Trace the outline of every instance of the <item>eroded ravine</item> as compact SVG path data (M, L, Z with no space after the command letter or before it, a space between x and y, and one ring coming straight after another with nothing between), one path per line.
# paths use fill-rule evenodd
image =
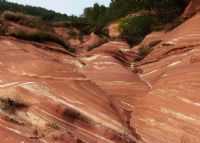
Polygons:
M1 45L0 50L1 55L0 60L0 75L1 81L0 85L1 103L2 106L1 111L2 130L0 132L11 137L2 139L1 142L55 142L77 142L81 141L86 142L106 142L111 143L120 142L141 142L130 131L124 124L122 119L109 98L101 88L83 74L80 64L78 60L61 52L47 51L45 49L34 47L36 45L24 41L20 41L10 38L0 38Z

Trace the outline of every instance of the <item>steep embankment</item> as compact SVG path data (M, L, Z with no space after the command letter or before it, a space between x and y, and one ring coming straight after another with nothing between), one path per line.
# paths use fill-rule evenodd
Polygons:
M131 123L137 130L139 135L141 135L146 142L155 143L168 143L166 142L175 143L200 143L200 106L199 88L200 86L200 57L199 59L200 52L199 48L200 32L199 26L200 18L200 14L196 14L196 15L175 29L158 38L163 41L141 62L138 65L144 72L140 75L141 79L150 85L151 89L143 98L140 105L134 113Z

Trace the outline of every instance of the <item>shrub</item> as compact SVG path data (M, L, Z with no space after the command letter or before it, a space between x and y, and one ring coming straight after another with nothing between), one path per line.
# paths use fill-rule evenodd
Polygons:
M162 41L159 40L154 41L150 42L147 46L143 46L143 44L138 50L138 52L136 56L135 61L140 61L144 59L153 49L153 48Z
M28 107L28 105L21 101L19 101L9 98L0 98L0 109L4 111L12 112L12 113L16 111L18 109L20 109Z
M77 32L72 30L73 31L68 32L69 36L74 37L78 35Z
M138 51L137 55L135 59L135 61L140 61L144 59L152 50L152 48L151 48L147 46L148 47L142 46L141 46Z
M4 12L5 11L12 11L16 13L17 12L19 12L27 14L41 17L43 20L48 21L52 21L57 20L55 21L65 20L69 17L65 14L56 13L56 12L52 10L48 10L40 7L36 7L32 6L19 4L11 2L9 2L6 0L0 0L0 13Z
M53 21L55 22L51 22L51 25L54 27L71 27L71 22L69 21Z
M67 108L62 114L65 118L71 120L72 122L76 122L74 121L78 120L85 123L90 124L92 123L92 120L88 117L80 112L76 110L71 108Z
M62 46L67 50L70 52L74 53L75 51L71 48L61 39L57 36L49 32L38 32L30 33L23 31L20 30L14 33L12 33L12 37L13 35L14 37L22 39L31 41L40 42L51 41L61 45Z
M121 30L122 34L122 38L128 41L129 44L138 44L142 40L144 36L151 32L152 16L145 13L144 13L139 16L133 16L129 15L128 17L122 18L119 22L119 29Z
M143 72L144 71L140 68L135 67L133 70L133 73L138 74L142 74Z
M17 23L21 25L33 28L37 28L37 29L45 31L49 31L51 28L51 27L48 23L43 21L42 19L41 21L41 18L33 16L20 13L15 13L7 11L3 13L2 16L5 20L15 22L13 23Z
M149 33L153 30L158 28L162 31L165 27L165 24L172 23L170 27L170 28L174 28L179 23L173 23L172 21L181 15L187 5L189 1L190 0L133 0L112 0L109 6L103 10L98 11L99 8L100 10L100 6L96 4L92 7L86 8L83 15L89 22L89 23L93 23L89 26L89 30L98 31L96 32L101 33L102 29L107 25L113 21L115 21L121 18L122 18L119 23L120 23L121 29L123 32L122 38L128 41L129 44L136 44L140 42L144 37L145 35ZM146 13L139 16L134 17L132 16L124 17L130 14L141 14L141 11L145 11ZM151 28L154 27L154 29Z
M163 41L159 40L154 40L156 41L152 41L147 45L150 47L154 47Z
M4 36L8 30L9 29L5 26L1 24L0 25L0 36Z
M6 35L6 34L8 30L8 26L5 22L4 20L0 19L0 36L2 36Z

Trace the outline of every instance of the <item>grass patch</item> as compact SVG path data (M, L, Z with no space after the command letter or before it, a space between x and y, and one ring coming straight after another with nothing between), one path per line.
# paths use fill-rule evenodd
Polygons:
M21 13L15 13L7 11L3 13L2 16L5 20L20 24L21 25L26 26L32 28L36 28L40 30L46 31L50 31L51 29L51 28L50 24L49 24L41 19L41 18L25 14Z
M77 32L72 30L73 31L68 32L69 36L72 37L76 37L78 35Z
M142 14L138 16L134 16L130 15L126 17L119 20L119 28L122 34L121 38L125 40L131 45L135 45L141 42L143 38L146 35L151 32L151 28L152 22L153 21L152 16L146 13L142 13Z
M150 42L147 46L142 45L139 49L135 59L135 61L140 61L144 59L150 52L151 54L151 52L155 46L159 44L161 41L162 40L158 40Z
M49 32L38 32L30 33L23 31L20 30L16 32L11 34L13 36L17 38L26 40L30 41L41 42L49 41L54 42L62 46L67 50L70 52L74 53L75 52L73 48L69 47L64 41L57 36Z
M78 120L85 123L90 124L92 123L91 119L90 119L86 116L84 115L80 112L71 108L67 108L63 113L63 116L67 119L71 121L73 123L77 120L78 122Z
M143 72L143 70L139 68L135 67L133 70L133 73L138 74L142 74Z
M18 109L22 109L27 107L29 106L20 100L16 100L9 98L0 98L0 108L1 110L13 113Z
M0 24L0 36L2 36L6 35L6 34L8 30L9 29L5 26Z
M152 41L147 45L150 47L154 47L163 41L159 40L154 40L156 41Z
M8 31L8 26L3 19L0 19L0 36L2 36L6 35L6 34Z

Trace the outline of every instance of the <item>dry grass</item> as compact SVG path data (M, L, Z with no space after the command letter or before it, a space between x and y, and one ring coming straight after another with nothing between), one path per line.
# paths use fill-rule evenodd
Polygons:
M44 42L49 41L54 42L62 46L67 50L72 53L75 53L75 50L65 43L66 42L54 34L50 32L35 32L33 33L25 31L20 30L18 31L17 31L11 34L11 36L13 36L20 39L31 41L40 42Z
M160 40L155 40L157 41L153 41L149 43L149 44L145 46L143 45L140 47L136 56L135 61L139 61L143 60L146 56L150 54L154 47L160 43L162 41Z
M25 14L21 13L15 13L8 11L5 12L1 15L3 19L25 26L32 28L34 28L45 31L50 31L51 29L50 23L49 25L48 23L43 21L41 18Z
M67 119L71 121L73 124L76 120L78 121L85 122L83 123L91 124L92 122L90 118L89 120L89 118L78 111L75 110L71 108L67 108L63 113L63 116Z
M17 95L12 97L6 96L8 97L4 96L6 97L2 96L0 99L0 109L6 112L13 113L17 110L24 109L22 108L27 108L28 106L28 105L20 95Z

